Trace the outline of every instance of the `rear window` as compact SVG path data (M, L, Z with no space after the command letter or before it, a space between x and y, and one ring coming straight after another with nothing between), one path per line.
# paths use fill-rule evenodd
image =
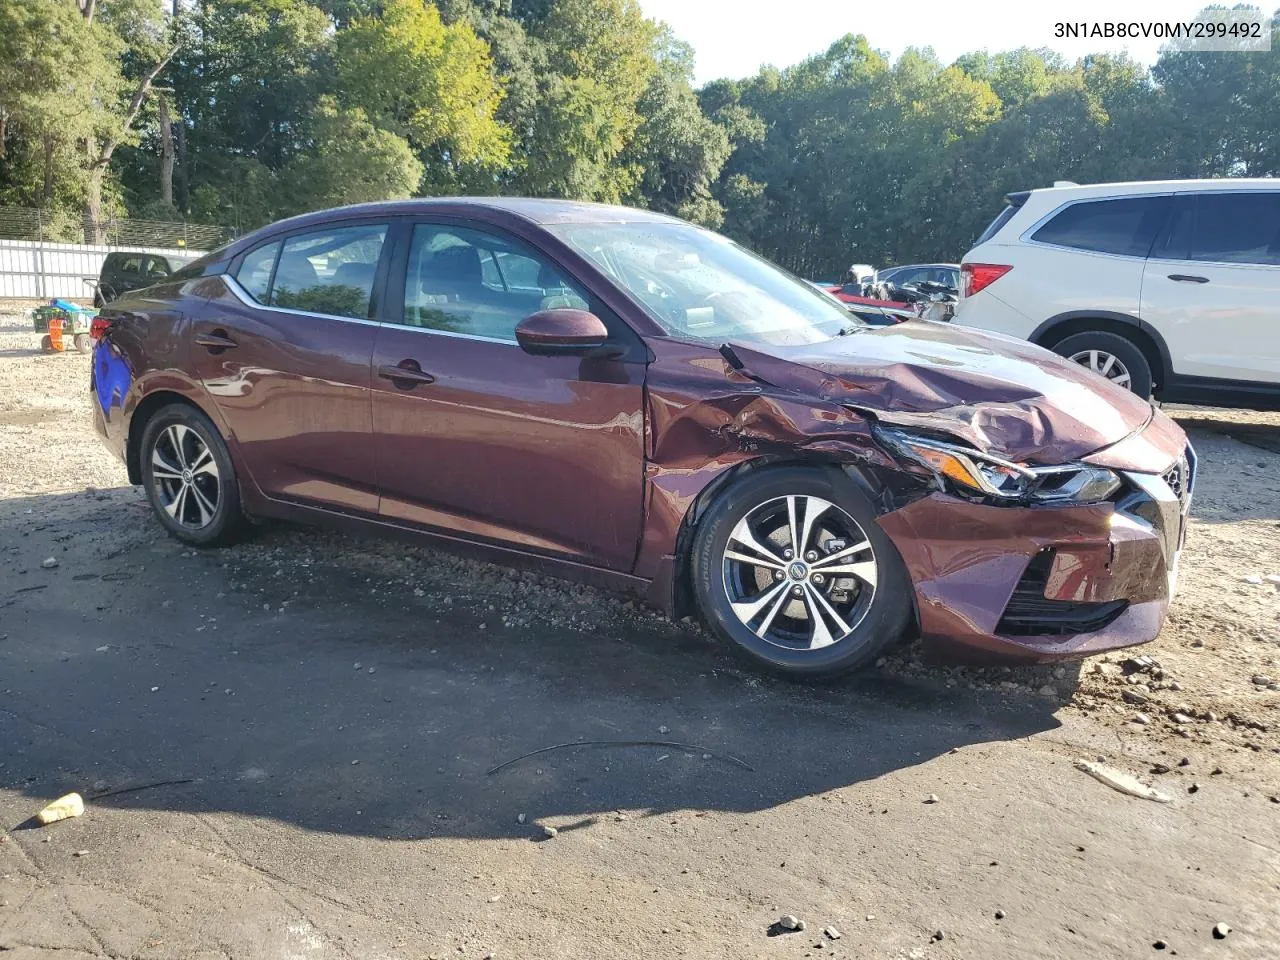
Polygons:
M1016 213L1020 205L1008 203L981 234L975 242L974 246L980 245L988 241L1000 231Z
M1076 249L1143 258L1148 255L1152 243L1164 220L1170 201L1169 196L1144 196L1079 202L1066 207L1032 235L1032 240Z

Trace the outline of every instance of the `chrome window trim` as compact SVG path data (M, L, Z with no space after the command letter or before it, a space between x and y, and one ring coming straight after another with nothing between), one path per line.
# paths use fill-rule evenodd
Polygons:
M519 347L518 341L430 328L394 321L382 321L378 325L383 327L466 340L492 343L515 347Z
M379 321L339 315L334 315L263 304L252 297L238 282L232 275L224 273L220 276L228 289L246 306L275 313L306 316L320 319L335 320L364 325L377 326L381 325Z

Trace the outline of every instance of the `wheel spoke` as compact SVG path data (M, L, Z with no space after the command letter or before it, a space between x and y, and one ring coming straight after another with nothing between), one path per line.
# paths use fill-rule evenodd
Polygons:
M161 479L180 480L182 473L181 468L174 465L163 457L157 445L153 450L152 460L154 476Z
M173 450L176 460L182 469L188 469L189 465L184 444L188 428L180 424L172 424L166 431L166 435Z
M1130 376L1127 372L1123 372L1112 379L1112 382L1119 386L1123 386L1128 387L1130 383Z
M784 596L789 588L788 582L783 581L774 585L769 589L756 596L744 601L731 603L733 610L743 622L749 626L752 620L770 603L778 598L779 594Z
M813 624L811 632L811 648L830 645L850 632L851 628L831 605L823 594L807 582L805 586L805 595L808 601L807 608ZM824 612L839 629L839 636L833 636L828 628L822 615Z
M1108 376L1110 372L1116 363L1116 356L1107 354L1105 362L1099 371L1104 376Z
M217 464L209 447L204 446L201 452L192 463L191 468L193 474L197 476L203 475L218 478L219 474Z
M802 557L803 546L800 541L797 520L797 496L787 496L788 525L790 544L794 557L798 558Z
M1095 350L1090 350L1088 353L1089 359L1088 364L1089 368L1095 372L1099 372L1099 351Z
M854 563L823 567L821 572L825 575L832 575L843 574L851 576L874 587L877 582L877 563L873 560Z
M826 573L832 564L866 550L872 549L869 541L865 540L860 543L843 549L826 557L821 558L809 566L811 570Z
M727 549L724 556L728 560L733 560L773 570L780 570L784 568L782 563L760 557L750 555L737 551L731 549Z
M747 519L743 518L735 527L729 539L731 543L735 541L760 555L775 564L778 569L784 565L784 560L772 550L759 542L747 523Z
M185 507L189 486L184 483L179 489L170 503L164 506L169 515L180 523L185 522L184 518L185 514Z
M806 497L804 501L804 513L803 526L800 538L800 544L796 551L796 557L803 557L810 549L810 538L814 529L815 521L827 510L832 507L832 503L816 497Z
M817 649L831 645L835 640L825 622L814 598L815 591L806 583L804 594L805 607L810 624L810 649Z
M201 521L200 525L204 526L208 524L216 510L215 506L199 488L195 483L190 484L190 490L199 511Z
M757 636L764 637L777 614L784 606L787 602L789 597L789 591L785 582L779 586L784 588L778 592L778 596L776 600L769 609L766 615L759 625L755 630Z

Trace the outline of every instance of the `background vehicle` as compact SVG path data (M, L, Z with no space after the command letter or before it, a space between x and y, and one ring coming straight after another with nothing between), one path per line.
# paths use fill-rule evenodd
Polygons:
M817 281L808 281L813 287L843 306L852 314L869 325L878 326L903 322L915 318L916 314L908 304L877 300L849 294L839 285Z
M961 297L954 322L1020 337L1048 347L1140 395L1161 400L1268 409L1280 409L1280 181L1227 179L1058 186L1008 195L1006 205L963 260Z
M959 264L937 263L933 264L910 264L887 268L877 271L871 281L871 294L882 299L898 299L892 295L891 286L902 287L927 282L941 284L954 290L959 288Z
M94 305L100 307L130 291L152 285L163 280L188 261L157 254L120 251L107 253L94 289Z
M1147 404L1037 347L935 323L866 328L834 300L712 232L652 212L551 200L457 199L358 205L282 221L213 253L99 315L93 366L94 422L173 537L200 547L226 543L243 533L246 515L321 520L402 532L638 594L674 615L699 612L715 634L758 665L795 676L827 675L864 664L915 620L929 641L1019 660L1053 659L1152 640L1168 605L1194 469L1182 430ZM1115 511L1133 516L1116 534Z

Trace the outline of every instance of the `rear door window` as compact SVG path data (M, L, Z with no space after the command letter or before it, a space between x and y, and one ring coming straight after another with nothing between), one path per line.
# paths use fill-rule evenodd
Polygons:
M287 238L283 244L271 287L269 303L274 306L333 316L367 319L378 265L388 228L386 224L366 225L362 224L321 230Z
M1205 193L1197 196L1194 203L1195 215L1189 243L1189 259L1208 262L1280 265L1280 192L1250 192L1246 193Z
M1034 241L1083 250L1135 257L1146 257L1167 213L1171 198L1167 196L1145 196L1078 202L1065 207L1031 236Z
M259 247L247 253L235 275L236 281L252 298L260 303L266 303L273 269L281 243L277 241Z

